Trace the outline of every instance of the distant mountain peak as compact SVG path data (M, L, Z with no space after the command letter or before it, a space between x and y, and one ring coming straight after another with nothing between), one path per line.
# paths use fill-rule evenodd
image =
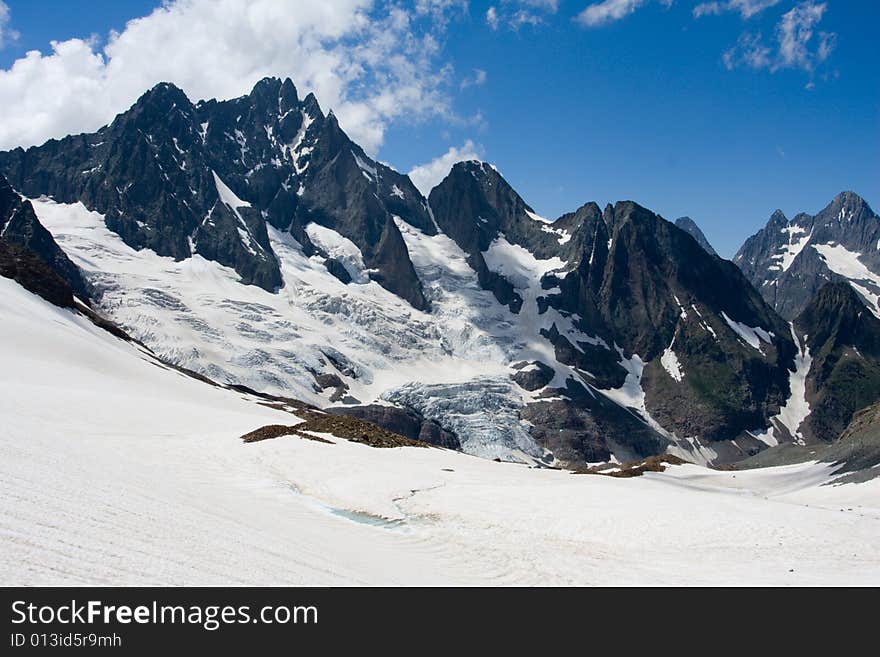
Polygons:
M689 234L698 242L702 248L712 255L717 255L717 253L711 245L695 221L688 216L676 218L675 225Z
M855 280L872 295L880 291L880 219L860 196L849 190L836 195L828 205L816 214L799 213L788 222L778 209L764 227L746 241L734 257L734 261L769 303L786 319L794 319L828 280ZM874 312L880 311L874 303Z
M860 196L854 192L850 191L844 191L836 196L823 212L829 212L837 215L836 218L843 220L849 220L861 216L862 213L873 214L871 209L867 202Z

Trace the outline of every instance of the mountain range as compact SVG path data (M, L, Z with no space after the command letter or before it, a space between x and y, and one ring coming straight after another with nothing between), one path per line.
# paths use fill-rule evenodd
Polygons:
M858 195L845 191L815 216L774 214L764 229L746 241L732 262L719 257L693 220L684 217L673 223L628 199L603 207L591 202L552 221L538 215L494 167L481 161L459 162L425 198L405 175L367 156L311 93L301 100L292 81L266 78L237 100L192 102L173 84L160 83L99 131L0 154L0 273L58 305L101 314L163 360L223 384L303 402L368 421L404 435L484 457L542 465L573 466L671 453L694 462L717 465L739 461L782 444L832 444L860 411L880 398L880 219Z

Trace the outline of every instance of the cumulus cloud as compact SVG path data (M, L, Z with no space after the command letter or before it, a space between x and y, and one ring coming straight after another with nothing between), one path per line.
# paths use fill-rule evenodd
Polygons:
M765 68L774 71L786 68L792 68L812 72L816 66L828 59L836 44L836 34L829 32L820 32L816 36L815 28L822 18L827 8L827 3L808 0L797 5L782 16L775 30L775 42L768 47L761 35L748 33L741 35L736 45L724 53L723 60L728 70L741 66L757 69Z
M738 12L743 19L748 19L761 12L778 4L782 0L728 0L722 2L716 1L708 2L704 2L694 7L693 11L693 15L697 18L708 15L719 15L725 12Z
M480 159L483 149L468 139L461 147L451 147L448 151L429 162L415 167L408 174L414 185L427 197L431 190L447 176L454 164L463 161Z
M96 129L110 121L115 114L128 108L144 90L163 80L176 83L192 98L231 98L248 92L255 82L266 76L291 76L301 93L314 91L325 109L332 108L347 132L373 154L382 143L387 125L396 120L451 114L449 97L452 69L438 62L446 12L459 12L463 4L457 0L419 0L409 8L376 0L205 0L168 0L147 16L130 21L120 33L111 33L102 49L94 40L74 39L51 42L51 53L31 51L0 73L0 103L4 108L4 119L0 124L0 148L40 143L47 138Z
M10 28L11 17L8 5L4 1L0 0L0 48L5 47L8 43L17 39L19 35L18 33Z
M648 2L650 0L603 0L588 6L576 16L575 20L582 25L588 27L598 27L621 19L631 14ZM658 0L661 4L667 7L671 6L673 0Z

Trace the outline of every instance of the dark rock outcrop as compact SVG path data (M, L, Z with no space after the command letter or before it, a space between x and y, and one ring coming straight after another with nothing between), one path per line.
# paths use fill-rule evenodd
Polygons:
M13 257L18 260L19 276L29 271L30 289L38 282L33 278L39 273L31 258L25 256L24 252L30 252L63 281L68 289L85 303L90 300L86 284L78 267L72 262L58 245L47 229L39 222L31 203L15 192L4 177L0 174L0 242L20 247L20 249L7 249L7 271L11 271ZM57 281L45 281L51 288L57 288ZM53 293L53 298L62 298Z
M612 362L637 355L644 365L641 381L646 393L647 409L661 425L680 436L699 436L708 440L726 440L763 423L776 412L788 393L788 372L796 352L788 327L766 304L734 265L707 253L689 234L631 201L606 207L603 218L609 238L593 240L591 252L582 254L577 266L559 281L560 293L549 297L550 307L578 315L584 332L599 336L606 345L617 345L619 353L605 348L605 362L598 368L607 387L619 387L626 372ZM743 341L732 327L741 325L761 329L768 339L753 346ZM673 352L683 372L679 381L672 377L661 362L668 350ZM584 358L583 367L589 371L589 358ZM560 351L561 339L553 342Z
M545 387L553 380L555 373L553 369L544 363L539 361L534 361L530 363L522 363L514 364L513 367L516 371L510 377L523 389L529 391L534 391Z
M441 428L437 423L426 419L413 410L394 406L380 405L331 407L326 410L330 413L354 417L376 425L388 431L416 440L436 446L457 450L461 448L458 438L452 433Z
M47 265L45 261L30 250L19 245L0 239L0 276L14 280L27 290L38 295L47 301L57 306L67 308L75 308L75 303L73 293L68 283Z
M807 379L807 399L810 405L810 413L800 430L813 441L826 442L834 440L847 426L856 412L880 399L880 320L871 313L848 282L827 283L794 322L797 335L805 337L813 361Z

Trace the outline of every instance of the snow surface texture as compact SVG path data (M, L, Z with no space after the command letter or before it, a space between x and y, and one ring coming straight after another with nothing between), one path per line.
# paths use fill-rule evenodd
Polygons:
M111 337L72 312L52 307L5 278L0 283L0 473L0 585L66 584L312 584L598 584L791 584L880 585L880 481L820 487L834 476L827 465L812 464L743 472L722 472L686 465L636 479L612 479L489 461L446 450L413 448L375 449L331 437L335 445L288 437L244 445L237 436L266 423L295 423L293 416L257 405L243 395L205 384L158 365L135 346Z
M305 228L306 233L314 245L331 257L339 261L344 267L354 283L364 284L369 282L369 276L364 264L361 251L354 243L335 231L315 223L309 223Z

